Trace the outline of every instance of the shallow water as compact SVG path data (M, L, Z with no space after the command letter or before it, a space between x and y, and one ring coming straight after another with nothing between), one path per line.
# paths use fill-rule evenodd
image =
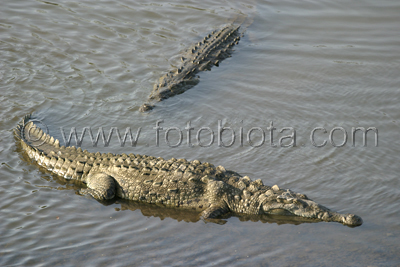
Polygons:
M60 1L3 1L0 11L0 132L0 210L0 266L50 265L137 266L243 265L262 266L394 266L400 263L398 251L400 231L399 134L399 35L400 4L393 1L371 1L353 2L337 0L313 2L281 1L232 3L208 1L153 2L123 1L86 2ZM268 218L230 217L224 225L198 221L196 215L119 201L105 205L75 194L79 186L53 176L25 160L12 135L12 129L24 115L32 112L46 124L51 134L62 140L61 126L67 136L72 126L80 133L84 127L91 127L94 135L103 126L107 136L110 127L117 127L122 135L129 126L134 134L141 127L137 145L120 147L115 132L107 148L101 142L94 148L87 133L82 146L90 151L145 154L167 158L183 158L221 165L269 185L275 184L304 194L321 204L341 213L355 213L363 218L364 225L352 229L337 223L297 223ZM141 114L138 109L147 98L156 80L167 71L179 65L179 57L188 46L241 15L247 15L245 34L232 56L208 72L200 73L200 84L185 93L162 102L150 114ZM230 147L218 147L217 137L219 120L221 125L235 130L235 143ZM374 143L374 132L368 132L367 146L363 148L360 132L352 146L352 127L375 127L378 131L378 147ZM168 127L178 127L183 133L183 142L174 149L166 144L165 133ZM211 127L216 139L209 147L200 147L195 136L201 127ZM329 132L336 127L342 127L349 136L344 147L334 147L329 140ZM246 139L251 127L260 127L265 133L265 143L253 148ZM280 147L279 139L290 134L292 129L279 133L286 126L296 130L296 147ZM310 142L310 132L317 127L324 127L328 132L316 131L314 140L318 145L327 140L325 147L317 148ZM158 120L164 120L158 147L154 128ZM189 120L193 129L191 137L192 148L188 146L185 127ZM254 146L261 143L260 130L254 130L250 136ZM343 132L336 130L332 136L336 146L343 141ZM169 145L178 144L177 130L170 130ZM272 121L277 130L273 131L275 148L271 146L269 126ZM203 145L210 141L210 134L203 130L200 137ZM222 136L224 144L230 143L230 134L227 130ZM243 130L243 147L240 141L241 126ZM282 144L290 144L289 137Z

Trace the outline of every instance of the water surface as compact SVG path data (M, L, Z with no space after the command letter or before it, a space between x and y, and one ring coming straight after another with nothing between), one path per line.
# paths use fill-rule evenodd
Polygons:
M3 1L0 13L0 133L0 211L0 266L72 266L81 265L104 266L196 266L200 265L259 266L394 266L400 263L398 251L400 231L399 134L399 104L400 4L393 1L334 1L248 1L239 3L207 1L152 2L142 1L56 1ZM86 134L82 146L90 151L144 154L169 158L183 158L221 165L269 185L275 184L304 194L337 212L358 214L365 223L354 229L335 223L302 223L282 221L269 218L231 217L223 225L198 221L196 215L119 201L105 205L74 193L80 186L51 175L25 159L12 137L12 129L24 115L32 112L47 125L51 134L62 140L61 126L68 135L72 126L80 132L84 127L92 127L95 135L99 127L118 127L122 133L130 126L134 135L142 127L137 147L121 147L115 134L106 148L101 142L94 148ZM146 100L158 78L179 64L179 57L187 47L241 15L247 15L250 22L234 54L209 72L201 73L200 83L191 90L163 102L150 114L142 114L137 110ZM235 143L230 147L219 147L216 138L210 147L199 147L195 135L201 127L210 127L217 137L219 120L221 125L235 130ZM360 134L352 147L351 127L376 127L379 144L375 148L373 132L368 133L367 146L363 148ZM184 137L181 145L172 149L164 140L167 127L180 127ZM344 147L334 147L329 141L329 132L336 127L342 127L349 135ZM245 140L251 127L260 127L265 133L265 143L254 148ZM285 126L296 130L296 147L280 147L279 139L290 134L291 130L280 132ZM317 149L310 141L310 132L317 127L324 127L328 132L316 131L315 143L328 142L326 146ZM163 120L159 146L155 142L155 128L157 120ZM193 147L188 146L185 127L191 121ZM261 143L261 133L256 129L251 136L254 145ZM336 144L343 142L343 132L334 131L333 139ZM272 121L276 129L273 133L275 147L271 147L269 126ZM177 132L171 130L169 144L177 143ZM203 143L209 142L209 134L205 130L200 137ZM227 130L222 137L224 144L229 143L230 136ZM243 131L243 147L240 142L241 127Z

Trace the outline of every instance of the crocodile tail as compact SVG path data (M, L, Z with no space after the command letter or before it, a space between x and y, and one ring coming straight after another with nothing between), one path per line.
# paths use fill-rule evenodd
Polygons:
M21 121L14 130L14 134L17 139L28 146L33 147L39 147L43 145L47 148L56 148L56 149L60 148L60 144L59 140L51 136L38 126L33 123L36 122L40 123L46 126L46 131L48 132L47 126L45 125L39 120L33 119L31 114L27 114Z
M21 144L22 148L28 155L31 159L35 159L35 156L40 153L37 148L36 148L30 144L27 140L25 135L25 131L27 127L31 127L32 122L30 122L30 120L32 115L27 113L18 125L13 129L14 135L17 141Z
M242 37L249 26L253 23L255 15L251 13L249 14L244 14L240 13L235 15L227 22L232 25L236 25L240 27L240 36Z
M31 117L31 114L27 114L15 128L13 129L14 135L17 139L19 141L20 141L24 139L24 130L25 126L29 121Z
M20 142L22 148L32 160L39 161L42 159L44 154L48 154L52 151L56 151L60 149L59 140L58 140L46 133L39 127L34 124L34 122L41 122L38 120L33 119L31 114L27 114L21 121L13 130L16 140Z
M14 129L14 133L16 140L20 143L22 148L29 158L34 161L39 165L54 173L67 179L75 179L80 180L86 177L92 165L90 164L85 164L88 158L100 155L99 151L95 154L87 151L82 151L82 148L73 146L60 146L59 140L49 135L47 127L42 121L32 118L31 114L27 114L22 120ZM42 128L39 127L35 124L41 124ZM73 154L72 160L69 155Z
M30 121L32 114L28 114L24 116L24 117L21 121L13 130L15 138L21 143L22 148L26 151L34 150L34 148L26 139L25 134L25 130L28 125L30 126L32 122L30 122Z

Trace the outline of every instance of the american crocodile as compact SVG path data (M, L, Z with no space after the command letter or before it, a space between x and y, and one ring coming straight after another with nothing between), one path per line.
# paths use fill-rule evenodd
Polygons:
M28 114L14 130L15 136L30 159L55 174L65 178L79 180L87 184L87 188L80 190L80 194L87 194L98 200L112 199L116 197L149 203L156 203L166 206L183 208L198 211L205 220L214 218L229 213L248 214L252 215L263 214L283 214L292 215L319 220L339 222L351 226L357 226L362 224L362 220L359 216L352 214L345 215L332 211L325 207L314 202L305 195L282 189L275 185L271 187L264 185L261 179L253 181L247 176L243 177L236 172L227 170L221 166L216 167L209 163L202 163L198 160L188 161L184 159L173 159L167 160L150 156L129 154L115 155L111 153L91 153L80 148L60 146L60 142L44 132L32 122Z
M232 47L239 42L242 35L239 30L240 26L230 25L218 31L214 31L208 35L201 41L189 48L186 55L181 58L183 63L180 68L173 70L162 76L154 86L154 88L148 100L150 102L144 104L140 107L140 111L143 112L153 109L154 105L153 102L161 101L175 95L180 94L191 88L199 82L197 74L198 72L210 69L214 65L218 66L221 61L229 56L232 51Z

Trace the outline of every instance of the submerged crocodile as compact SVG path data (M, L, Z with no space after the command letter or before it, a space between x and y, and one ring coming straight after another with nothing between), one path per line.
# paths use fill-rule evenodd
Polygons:
M144 104L140 107L140 111L143 112L153 109L154 106L153 102L161 101L175 95L180 94L191 88L199 82L198 77L196 74L201 71L208 70L214 65L218 66L221 61L229 56L232 51L232 47L239 42L242 35L239 30L240 26L233 25L229 25L218 31L214 31L208 35L201 41L189 48L187 54L181 58L183 64L180 68L170 71L159 79L159 82L154 85L154 88L148 100L150 102Z
M198 211L205 220L225 215L229 213L257 215L264 214L277 214L292 215L330 222L338 222L351 226L357 226L362 224L362 220L359 216L352 214L340 214L314 202L305 195L282 189L275 185L271 187L264 185L261 179L253 181L247 176L242 176L221 166L215 167L209 163L202 163L198 160L188 161L184 159L173 159L167 160L150 156L129 154L115 155L111 153L91 153L80 148L60 146L60 142L47 134L31 121L28 114L14 130L15 136L30 159L51 172L67 179L74 179L79 180L87 184L87 188L80 190L80 194L87 194L98 200L112 199L116 197L149 203L154 203L165 206L183 208Z

